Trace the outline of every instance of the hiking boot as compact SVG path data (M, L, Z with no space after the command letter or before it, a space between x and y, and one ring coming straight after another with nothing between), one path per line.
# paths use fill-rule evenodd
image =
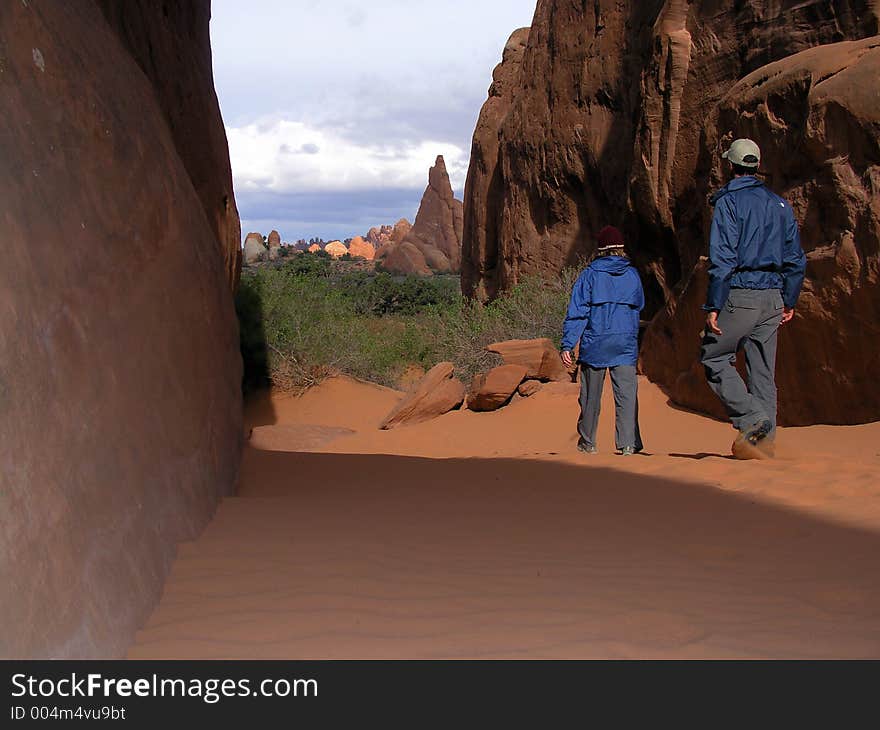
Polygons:
M742 431L739 438L743 439L753 446L764 440L772 432L772 423L767 419L756 424L750 428Z
M636 451L635 447L631 446L627 446L620 450L619 453L622 456L628 456L635 455Z
M588 454L597 454L598 450L596 446L592 445L585 444L579 443L577 447L580 452Z
M764 420L740 432L732 446L732 453L736 458L745 460L752 459L765 459L772 458L772 452L767 446L767 438L772 431L772 423L768 420Z

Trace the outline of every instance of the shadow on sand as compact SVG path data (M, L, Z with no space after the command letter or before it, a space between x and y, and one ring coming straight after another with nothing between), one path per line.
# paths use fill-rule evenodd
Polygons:
M608 657L880 657L880 535L708 487L599 468L514 459L430 459L393 456L269 452L246 449L238 497L225 500L207 533L179 556L160 607L132 651L133 657L241 658Z

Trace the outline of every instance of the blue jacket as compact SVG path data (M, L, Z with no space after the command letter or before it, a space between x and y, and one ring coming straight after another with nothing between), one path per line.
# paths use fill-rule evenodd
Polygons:
M605 256L594 260L581 274L574 286L563 328L562 350L572 351L580 339L579 361L598 368L637 364L640 313L645 304L643 288L639 275L629 259L617 256Z
M715 207L710 235L709 254L710 259L708 296L704 310L719 311L726 305L730 288L755 289L781 289L785 307L792 308L796 305L804 279L806 260L800 242L798 227L791 209L785 200L767 189L762 181L753 176L742 176L734 179L712 197L711 202Z

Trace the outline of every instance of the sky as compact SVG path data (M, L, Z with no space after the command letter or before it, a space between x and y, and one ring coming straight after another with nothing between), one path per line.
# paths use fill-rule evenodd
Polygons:
M444 155L456 197L462 197L474 127L504 45L513 30L530 25L537 0L361 0L212 0L211 32L215 83L228 136L236 196L243 232L279 230L284 241L321 237L327 240L365 234L373 225L392 224L403 216L413 221L427 182L428 170L439 153Z

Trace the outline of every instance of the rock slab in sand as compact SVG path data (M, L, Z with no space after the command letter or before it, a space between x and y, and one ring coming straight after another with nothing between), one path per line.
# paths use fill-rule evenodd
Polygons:
M571 380L571 375L561 362L559 352L548 338L525 340L512 340L490 344L485 349L501 356L505 364L514 364L526 366L526 377L546 381L554 381L563 382Z
M252 428L248 443L251 447L266 451L295 452L307 452L321 447L339 438L357 433L353 430L346 428L304 424L277 424Z
M5 260L0 269L0 451L3 510L0 516L0 655L9 658L109 658L122 656L158 599L178 542L197 538L222 498L233 491L241 457L241 363L231 287L241 245L224 133L212 81L208 0L179 3L80 0L73 2L0 2L0 110L5 123L0 145Z
M468 397L468 409L475 411L494 411L507 403L513 395L526 376L527 370L525 366L515 364L496 367L485 374L475 375Z
M428 372L416 388L401 401L384 420L380 426L381 430L388 430L404 424L414 424L433 419L450 411L461 405L465 397L465 388L461 382L453 377L454 367L449 361L437 365Z

